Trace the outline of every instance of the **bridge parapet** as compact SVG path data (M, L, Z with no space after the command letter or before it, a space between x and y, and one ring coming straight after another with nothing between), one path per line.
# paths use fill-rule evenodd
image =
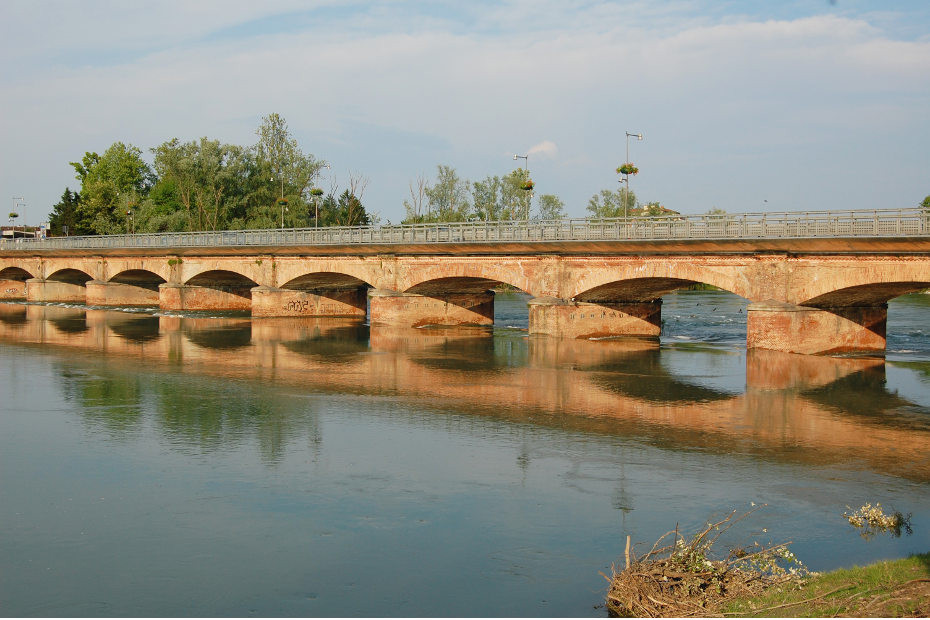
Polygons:
M181 248L349 246L404 246L466 244L493 244L614 241L778 239L930 237L930 212L921 208L864 210L660 216L653 217L438 223L357 227L339 227L137 234L0 240L0 251L147 249L171 250Z

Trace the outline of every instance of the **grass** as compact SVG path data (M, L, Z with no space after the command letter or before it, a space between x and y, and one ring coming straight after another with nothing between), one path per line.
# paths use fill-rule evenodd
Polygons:
M830 617L834 616L855 617L881 617L926 616L930 613L930 552L900 560L884 561L862 567L836 570L809 578L800 585L787 584L774 587L759 595L728 601L720 610L725 616L750 617Z

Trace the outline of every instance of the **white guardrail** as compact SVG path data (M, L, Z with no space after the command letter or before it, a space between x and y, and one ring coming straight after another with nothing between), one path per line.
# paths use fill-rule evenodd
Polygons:
M930 237L930 211L913 207L908 209L825 211L707 215L679 215L648 217L444 223L372 226L155 233L68 237L4 239L0 242L0 250L140 248L193 248L235 246L315 246L361 244L487 243L587 241L844 238Z

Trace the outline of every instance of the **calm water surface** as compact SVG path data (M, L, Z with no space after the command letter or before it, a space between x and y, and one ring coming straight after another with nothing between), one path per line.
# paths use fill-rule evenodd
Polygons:
M566 341L527 337L525 297L499 295L496 329L382 330L346 320L251 319L239 316L165 315L153 310L118 311L50 305L0 304L0 614L21 616L277 616L603 616L604 574L621 558L626 535L646 546L677 524L686 531L752 502L770 504L733 536L741 543L792 540L795 553L815 571L930 550L930 295L911 295L890 303L887 360L809 357L745 351L745 301L725 293L692 291L665 297L662 341ZM841 516L847 508L875 501L913 515L913 536L861 539Z

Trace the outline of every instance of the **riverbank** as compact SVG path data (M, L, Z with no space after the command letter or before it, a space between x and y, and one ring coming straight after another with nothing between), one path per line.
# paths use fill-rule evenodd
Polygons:
M836 570L811 577L801 585L779 585L760 595L731 601L720 610L725 616L750 617L923 617L930 615L930 552L903 559L878 562L867 566Z
M645 597L647 605L633 605L637 616L649 617L927 617L930 613L930 552L902 559L877 562L863 567L855 567L823 573L789 577L766 583L765 576L759 573L753 575L743 570L730 571L712 579L706 578L712 571L691 573L692 587L674 588L661 594L654 592ZM622 573L614 576L607 606L612 616L628 615L629 607L615 598L620 582L631 580ZM736 584L743 594L728 596ZM710 587L696 587L701 577L705 580ZM641 575L644 569L641 563L633 569Z

